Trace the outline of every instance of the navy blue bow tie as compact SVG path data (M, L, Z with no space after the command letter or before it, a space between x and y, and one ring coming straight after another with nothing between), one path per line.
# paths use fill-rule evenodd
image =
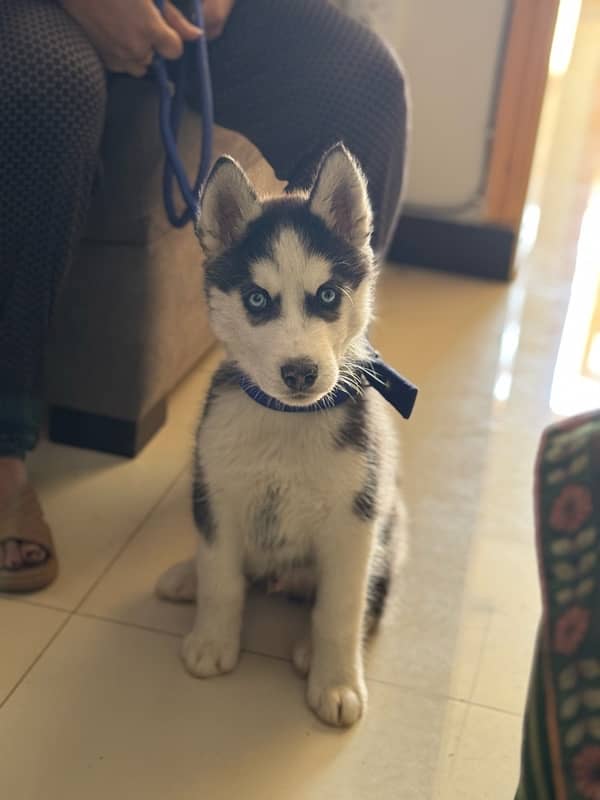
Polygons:
M369 360L361 363L358 368L361 373L365 384L369 385L377 391L406 419L410 417L416 400L418 388L382 360L377 352L371 351ZM266 394L245 376L240 379L240 386L252 400L269 409L282 412L301 413L320 411L330 409L339 405L360 394L361 389L354 390L345 387L337 386L327 395L316 403L304 406L294 406L288 405Z

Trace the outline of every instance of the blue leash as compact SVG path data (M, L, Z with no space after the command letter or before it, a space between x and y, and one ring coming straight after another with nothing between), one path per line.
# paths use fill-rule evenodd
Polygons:
M170 223L177 228L181 228L196 217L199 192L210 171L213 140L213 101L206 38L203 34L193 45L194 54L201 93L201 108L203 133L199 168L194 184L190 186L185 169L177 150L177 137L184 109L186 81L184 58L178 59L174 81L176 91L172 94L167 69L161 56L154 54L152 66L159 88L159 104L160 128L165 150L165 164L163 178L163 194L165 209ZM406 420L410 417L416 400L417 388L382 360L374 349L362 372L365 384L375 388ZM338 386L328 395L327 399L308 406L289 406L264 393L256 386L244 378L240 383L241 387L253 400L269 409L286 412L308 412L324 410L340 405L359 393ZM194 0L195 23L199 28L204 28L201 0ZM185 206L180 214L175 208L173 179L175 179ZM163 13L165 0L155 0L158 9Z
M155 53L152 64L152 68L159 87L159 117L161 134L163 139L166 157L163 178L163 195L165 208L169 221L174 227L181 228L195 218L197 210L197 200L201 186L208 176L211 164L213 140L213 103L206 37L204 34L192 44L201 93L202 139L199 170L192 186L188 180L185 169L177 150L177 137L184 109L186 84L185 61L182 57L175 66L176 73L174 79L175 90L172 95L167 69L161 56ZM194 0L195 24L204 29L204 20L200 0ZM180 214L175 207L173 179L175 179L185 206ZM155 0L156 5L162 14L164 9L164 0Z

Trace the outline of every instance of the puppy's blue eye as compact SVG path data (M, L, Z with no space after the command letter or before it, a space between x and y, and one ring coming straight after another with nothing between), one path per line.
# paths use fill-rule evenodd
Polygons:
M261 290L254 290L248 294L246 298L246 304L250 311L261 311L266 309L270 299L267 293Z
M258 309L262 308L266 305L267 301L266 295L262 292L255 291L250 294L248 300L249 304L253 307Z
M337 299L338 301L339 294L337 290L329 286L325 286L320 289L317 294L319 300L323 305L330 306L336 303Z

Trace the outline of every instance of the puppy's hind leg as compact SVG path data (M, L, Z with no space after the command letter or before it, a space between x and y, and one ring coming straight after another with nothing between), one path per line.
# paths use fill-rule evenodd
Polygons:
M158 580L156 586L156 594L162 599L174 602L192 602L196 599L197 581L197 573L195 559L188 559L172 566L163 573Z

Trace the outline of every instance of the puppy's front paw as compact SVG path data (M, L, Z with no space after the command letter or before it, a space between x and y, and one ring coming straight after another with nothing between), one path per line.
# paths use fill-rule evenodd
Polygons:
M240 648L239 637L231 637L207 636L192 632L183 640L182 651L182 658L188 671L196 677L211 677L231 671L237 663Z
M193 558L176 564L165 571L158 580L156 586L156 592L159 597L174 602L192 602L196 596L197 579L195 563Z
M308 705L324 723L336 726L350 726L357 722L361 717L366 709L367 699L367 690L363 682L358 680L346 683L342 682L322 682L318 680L309 679L307 697Z

